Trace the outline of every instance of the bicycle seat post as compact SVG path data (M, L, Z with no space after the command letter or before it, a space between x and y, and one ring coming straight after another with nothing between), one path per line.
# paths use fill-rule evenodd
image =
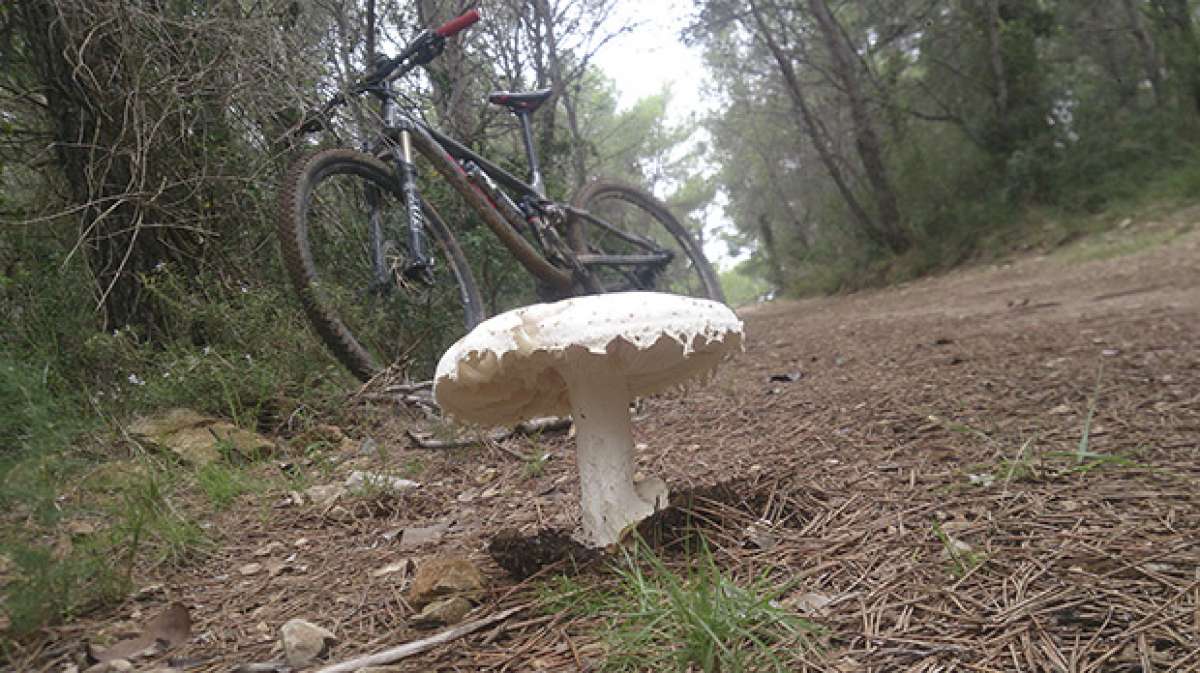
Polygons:
M545 188L533 141L530 116L544 103L552 97L553 89L548 88L537 91L521 93L499 92L494 92L488 96L489 102L506 107L516 116L521 126L523 142L530 171L529 183L540 197L545 198Z
M533 142L530 117L529 111L518 109L513 111L518 119L522 130L522 137L530 172L529 183L540 196L545 196L544 180L541 172Z

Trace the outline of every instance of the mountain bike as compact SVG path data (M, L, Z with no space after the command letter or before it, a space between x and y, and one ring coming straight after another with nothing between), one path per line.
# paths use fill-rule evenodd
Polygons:
M380 127L363 149L335 148L311 152L292 164L281 189L278 231L284 265L312 326L339 361L365 381L399 361L415 379L428 377L444 349L485 318L485 307L468 259L435 202L481 219L502 246L535 280L539 295L547 300L600 292L658 290L724 301L717 278L695 239L657 198L642 190L621 183L599 180L587 184L567 203L548 198L533 141L531 115L554 94L551 89L523 93L495 92L487 99L514 114L520 127L529 177L524 181L425 122L397 90L395 82L441 54L448 38L480 20L473 9L436 29L423 31L395 57L378 59L359 81L304 118L293 131L296 136L329 128L332 113L356 96L369 95L378 100Z

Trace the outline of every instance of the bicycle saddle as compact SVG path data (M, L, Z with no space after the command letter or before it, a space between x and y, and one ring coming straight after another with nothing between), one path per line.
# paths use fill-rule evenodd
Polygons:
M537 91L516 93L510 92L494 92L488 95L488 102L507 107L515 113L532 113L553 94L553 88L546 88Z

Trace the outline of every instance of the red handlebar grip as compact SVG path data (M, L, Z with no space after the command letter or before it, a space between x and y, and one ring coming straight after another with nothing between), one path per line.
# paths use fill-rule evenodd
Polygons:
M451 20L434 30L434 32L441 37L445 38L455 34L475 23L481 18L477 9L472 9L456 18Z

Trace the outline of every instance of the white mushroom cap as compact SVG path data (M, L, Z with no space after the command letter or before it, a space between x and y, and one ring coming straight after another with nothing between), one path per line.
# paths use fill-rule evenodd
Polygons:
M727 306L713 301L649 292L629 292L587 296L512 310L485 321L445 352L437 367L434 388L436 400L446 413L465 421L495 426L537 416L566 414L571 408L567 386L557 368L582 355L606 356L605 365L623 373L631 396L652 394L686 382L710 377L721 360L742 347L742 323Z

